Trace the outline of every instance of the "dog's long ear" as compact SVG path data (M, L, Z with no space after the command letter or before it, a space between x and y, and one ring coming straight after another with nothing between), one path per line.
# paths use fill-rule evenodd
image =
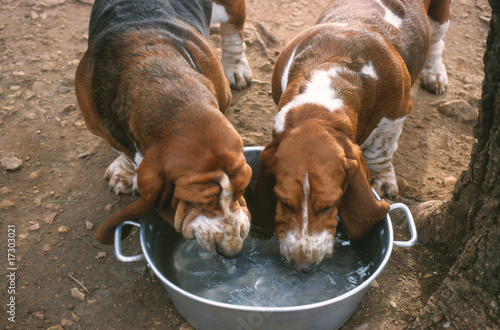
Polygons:
M96 240L103 244L113 244L114 240L114 232L115 228L125 221L137 219L148 214L155 209L157 198L163 191L163 194L170 194L165 191L171 189L169 185L165 185L163 172L160 167L148 160L146 156L137 171L138 179L138 186L141 196L137 201L135 201L124 208L114 213L103 222L96 231L95 236ZM122 235L122 239L126 236L127 235Z
M251 224L253 233L262 238L269 238L273 235L275 228L276 199L274 191L276 180L272 170L272 162L277 149L274 143L269 143L262 152L259 170L254 190L250 201L248 201L250 212L252 216Z
M341 223L347 234L354 239L358 239L362 237L376 224L385 217L390 207L386 201L377 201L372 193L369 177L369 170L365 160L359 147L349 142L350 146L346 150L346 162L345 166L347 175L346 183L347 187L344 192L339 208L339 215Z

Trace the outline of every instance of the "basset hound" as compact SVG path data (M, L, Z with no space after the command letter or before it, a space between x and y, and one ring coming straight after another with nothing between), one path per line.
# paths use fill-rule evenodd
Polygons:
M242 140L224 114L231 100L230 85L241 90L251 81L251 72L246 58L242 31L246 15L244 0L192 0L186 1L164 0L96 0L91 13L89 28L89 46L77 69L75 83L77 99L88 129L108 142L121 155L107 168L105 176L110 178L110 187L117 193L127 193L137 190L141 198L109 216L96 231L95 238L102 243L111 245L115 228L124 221L138 218L156 210L187 239L197 239L208 251L215 251L227 257L234 257L239 253L250 226L250 220L243 193L250 180L251 170L244 160ZM210 23L221 22L221 61L207 40Z
M286 45L277 59L272 78L272 95L278 109L274 122L272 140L262 152L260 168L254 192L252 225L261 236L268 237L275 232L279 240L282 255L298 270L306 272L312 270L324 259L332 256L338 216L345 231L352 239L359 239L386 215L389 209L389 203L375 200L371 189L391 197L398 194L396 176L391 162L404 121L413 106L410 91L420 74L423 87L436 93L443 93L447 87L447 74L441 57L444 47L443 38L449 24L449 0L333 0L326 7L315 25L302 32Z

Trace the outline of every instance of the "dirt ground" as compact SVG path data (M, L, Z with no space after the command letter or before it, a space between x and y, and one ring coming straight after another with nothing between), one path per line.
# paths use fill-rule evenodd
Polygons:
M89 329L128 328L185 329L191 328L176 310L160 282L148 271L145 261L125 264L116 259L112 247L98 244L93 237L96 227L113 212L130 203L132 196L111 194L103 177L105 169L117 156L105 142L87 131L77 105L73 84L75 69L87 46L87 28L91 7L85 0L0 0L0 159L15 157L22 161L22 168L12 172L0 167L0 273L2 277L0 325L12 329L39 328ZM486 0L457 0L452 3L452 22L446 38L445 62L450 80L448 92L441 96L432 95L416 86L413 90L414 110L407 120L394 161L402 195L394 200L413 207L424 201L449 199L456 180L468 165L470 152L474 142L472 132L480 97L483 74L482 57L484 53L490 10ZM281 47L297 33L314 23L326 1L247 0L247 53L254 75L253 86L241 92L234 92L228 116L242 136L246 145L263 145L269 141L275 106L271 99L269 83L274 61ZM450 257L441 255L440 250L419 244L412 248L395 248L386 269L371 287L344 329L403 329L413 321L448 270ZM16 238L15 259L8 255L8 228L15 228ZM136 232L123 243L129 255L136 252L138 237ZM15 297L15 324L9 320L11 308L7 304ZM275 44L259 27L267 28L280 42ZM395 214L395 228L405 227ZM211 37L217 49L218 33L214 31ZM15 282L7 276L14 272ZM261 42L254 31L260 31Z

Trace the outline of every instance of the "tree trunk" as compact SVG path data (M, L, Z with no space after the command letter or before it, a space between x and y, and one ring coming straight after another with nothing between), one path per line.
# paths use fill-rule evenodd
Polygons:
M441 244L445 252L451 254L455 253L457 259L437 291L430 299L410 328L489 329L499 327L500 277L500 131L500 0L489 0L493 11L484 59L485 67L485 75L478 121L474 129L474 134L478 141L474 146L468 170L463 173L454 190L452 199L440 206L438 210L420 224L419 228L427 242Z

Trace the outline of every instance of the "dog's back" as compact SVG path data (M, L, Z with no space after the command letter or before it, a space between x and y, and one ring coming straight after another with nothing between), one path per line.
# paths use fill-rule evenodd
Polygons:
M210 0L195 0L183 1L161 0L129 1L131 0L96 0L91 13L89 28L89 45L93 42L100 33L106 30L111 33L122 30L130 29L132 27L141 27L153 26L158 27L165 26L165 30L170 30L172 22L188 21L190 25L200 32L204 37L208 37L208 30L210 22L212 5Z

